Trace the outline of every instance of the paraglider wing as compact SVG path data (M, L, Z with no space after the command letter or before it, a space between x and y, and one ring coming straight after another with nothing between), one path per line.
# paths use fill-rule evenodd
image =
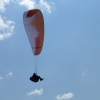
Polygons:
M24 12L23 17L24 26L26 30L26 32L28 36L31 47L34 55L39 55L41 52L43 46L44 34L44 21L42 13L39 9L34 9Z

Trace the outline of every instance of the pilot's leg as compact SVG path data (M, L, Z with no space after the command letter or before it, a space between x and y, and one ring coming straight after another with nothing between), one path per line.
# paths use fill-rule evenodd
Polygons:
M40 81L42 81L44 79L40 77Z

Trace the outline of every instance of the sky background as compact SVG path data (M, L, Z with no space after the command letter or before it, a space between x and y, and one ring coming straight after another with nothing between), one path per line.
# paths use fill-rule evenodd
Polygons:
M99 100L100 98L100 0L42 0L0 0L0 100ZM38 57L34 57L31 48L25 29L23 23L23 14L26 10L37 8L43 12L45 27L44 45L41 53ZM29 80L29 77L34 73L35 69L35 65L36 61L38 68L38 74L45 79L42 82L34 83Z

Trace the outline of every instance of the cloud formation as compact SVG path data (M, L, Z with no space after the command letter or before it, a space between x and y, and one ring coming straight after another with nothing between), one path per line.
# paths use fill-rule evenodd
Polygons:
M6 8L5 9L5 5L10 3L10 0L0 0L0 10L1 12L5 12Z
M52 13L51 12L53 8L54 5L55 7L55 3L54 2L48 3L47 1L43 0L39 0L39 2L36 2L36 0L21 0L20 2L19 0L19 5L25 6L28 10L29 9L39 8L43 10L47 10L48 13Z
M33 91L26 93L26 94L30 96L33 95L42 95L43 93L43 89L41 88L40 90L36 89Z
M85 75L88 70L86 70L86 71L82 73L82 77Z
M32 0L22 0L18 3L23 6L24 6L28 9L36 8L35 7L36 2Z
M2 80L4 78L0 76L0 80Z
M15 25L14 21L8 20L4 18L3 20L2 16L0 16L0 40L4 40L5 38L9 38L13 33Z
M48 13L52 13L51 12L55 7L55 3L53 2L48 2L44 0L37 0L39 1L35 0L0 0L0 10L1 12L5 12L6 10L5 6L8 4L10 4L10 2L17 3L22 6L26 7L27 9L31 9L38 8L44 11L45 9Z
M41 0L39 1L39 5L44 11L44 8L47 9L48 13L51 13L52 6L51 8L50 4L43 0ZM52 4L54 4L53 2Z
M66 94L61 95L63 96L57 95L55 98L58 100L68 100L72 98L73 98L74 93L73 95L73 93L70 93Z
M13 73L12 72L8 70L10 72L5 76L8 78L13 76Z

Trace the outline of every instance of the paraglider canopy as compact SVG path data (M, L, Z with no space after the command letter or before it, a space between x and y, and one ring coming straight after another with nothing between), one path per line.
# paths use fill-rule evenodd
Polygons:
M29 41L34 55L39 55L41 52L43 46L44 34L44 19L42 13L39 9L34 9L24 12L23 16L23 20L27 35L28 35Z

